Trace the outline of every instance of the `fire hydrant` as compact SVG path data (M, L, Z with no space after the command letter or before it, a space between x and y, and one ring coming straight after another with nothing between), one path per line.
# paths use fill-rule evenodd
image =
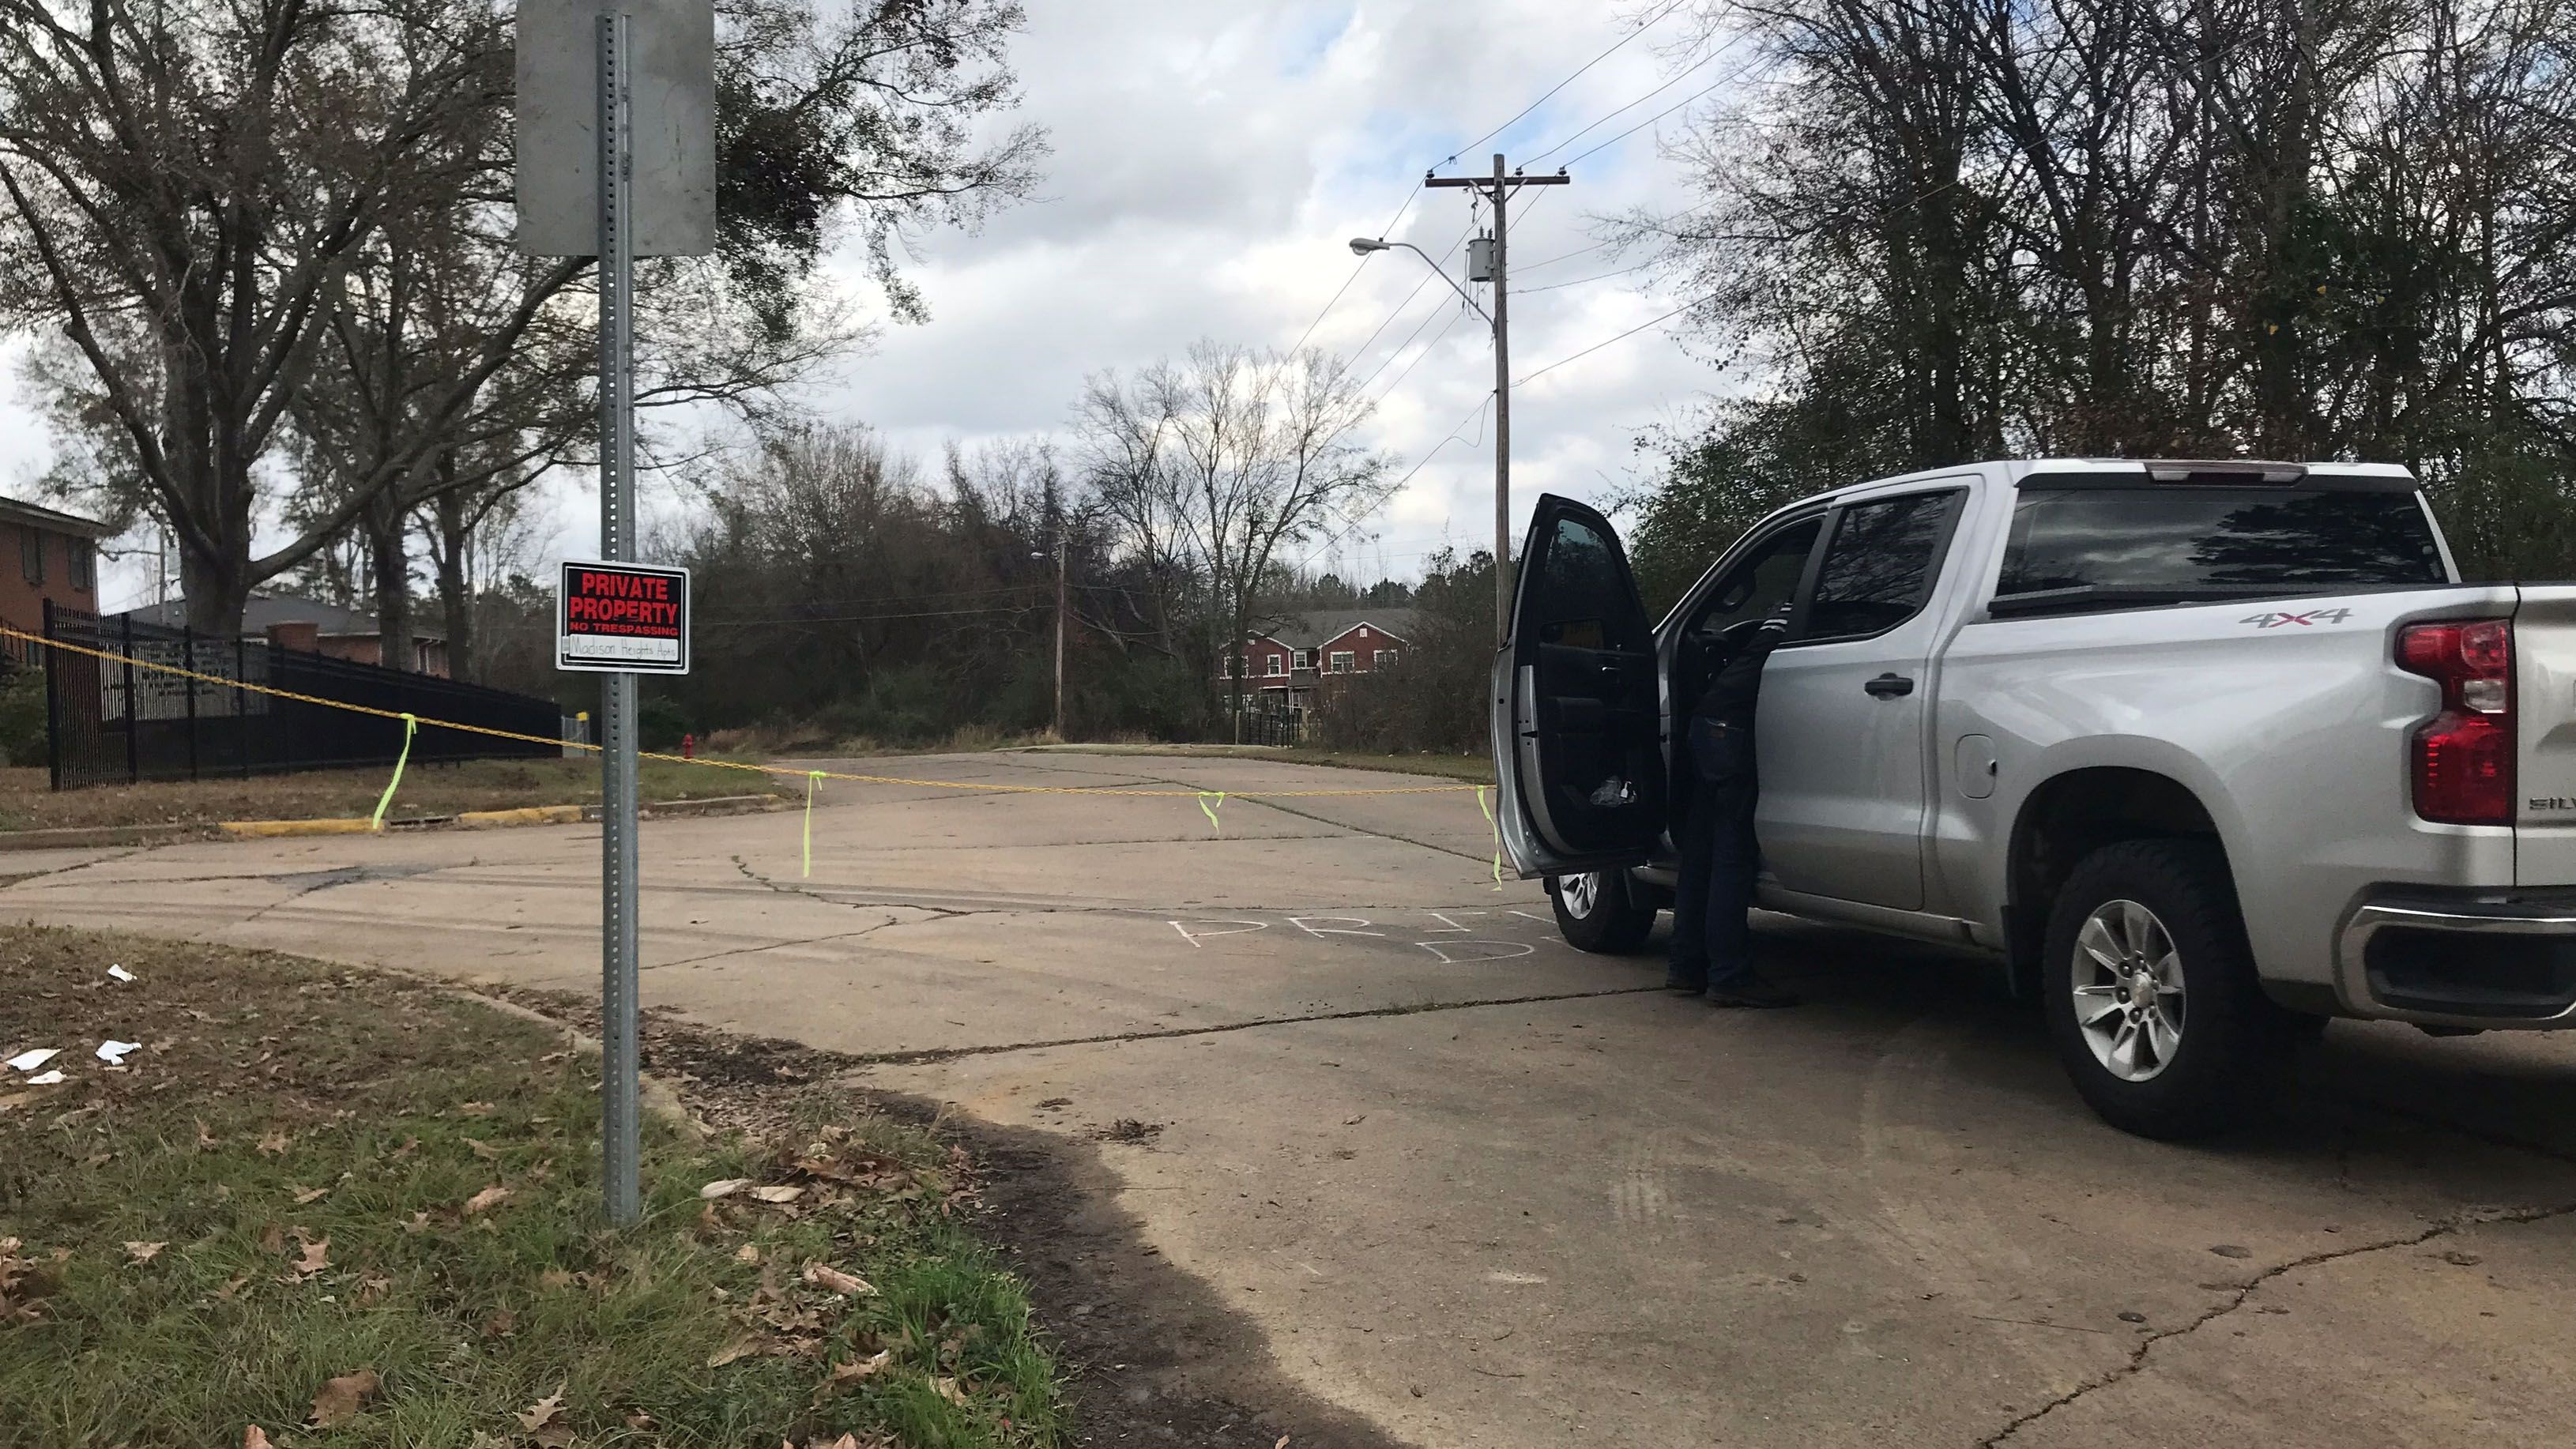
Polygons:
M693 733L683 733L683 759L694 759L694 748L695 742Z

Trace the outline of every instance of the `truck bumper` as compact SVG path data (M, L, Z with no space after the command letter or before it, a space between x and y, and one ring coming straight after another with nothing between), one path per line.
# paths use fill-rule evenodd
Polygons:
M2344 1008L2354 1016L2469 1029L2576 1029L2576 894L2496 899L2408 893L2368 899L2350 914L2338 935L2336 991Z

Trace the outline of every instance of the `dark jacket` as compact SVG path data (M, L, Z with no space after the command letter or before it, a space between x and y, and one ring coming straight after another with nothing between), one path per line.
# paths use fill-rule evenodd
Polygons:
M1720 636L1716 666L1693 711L1688 730L1691 758L1696 774L1704 784L1750 787L1754 771L1753 733L1762 670L1770 654L1787 635L1785 621L1775 616L1732 626Z

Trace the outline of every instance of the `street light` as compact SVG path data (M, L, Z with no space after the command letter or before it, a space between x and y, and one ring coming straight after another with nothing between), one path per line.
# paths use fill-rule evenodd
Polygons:
M1495 499L1496 526L1494 547L1496 638L1498 648L1508 633L1511 609L1511 554L1509 492L1509 402L1507 309L1502 269L1502 230L1498 228L1494 236L1492 280L1501 317L1486 310L1417 245L1380 238L1354 237L1349 240L1350 251L1361 257L1398 248L1414 252L1479 316L1487 321L1492 334L1496 352ZM1498 187L1501 177L1499 156L1496 175Z
M1412 251L1418 256L1458 294L1464 302L1492 327L1492 316L1440 268L1441 267L1415 244L1354 236L1348 243L1353 254L1361 256L1399 248Z

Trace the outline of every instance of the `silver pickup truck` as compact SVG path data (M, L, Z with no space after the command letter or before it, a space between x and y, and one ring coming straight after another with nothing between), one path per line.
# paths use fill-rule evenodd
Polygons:
M1599 512L1542 496L1525 546L1510 637L1497 658L1490 705L1503 847L1522 877L1546 876L1564 937L1586 951L1637 951L1674 888L1669 823L1691 773L1674 755L1719 630L1788 607L1792 633L1765 666L1756 727L1763 907L1991 953L2017 993L2038 995L2066 1070L2100 1115L2131 1132L2175 1138L2225 1128L2256 1111L2301 1035L2335 1016L2409 1021L2435 1033L2576 1027L2576 586L2464 585L2414 479L2391 465L2080 460L1979 463L1840 489L1785 507L1737 539L1659 625L1647 619L1617 535Z

